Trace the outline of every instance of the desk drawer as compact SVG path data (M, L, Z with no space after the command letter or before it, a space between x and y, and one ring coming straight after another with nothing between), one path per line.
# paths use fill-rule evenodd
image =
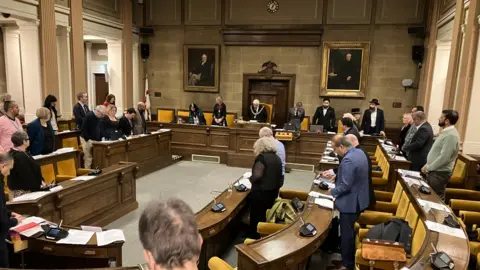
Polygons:
M107 248L84 247L83 247L74 247L73 250L73 256L76 257L99 258L108 258L108 252Z
M45 254L49 254L57 256L68 256L68 257L72 256L73 252L72 247L67 245L59 245L52 243L43 243L39 241L30 241L29 246L31 251Z

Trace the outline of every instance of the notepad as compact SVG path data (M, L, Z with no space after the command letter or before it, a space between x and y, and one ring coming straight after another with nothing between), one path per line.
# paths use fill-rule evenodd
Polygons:
M69 233L67 237L58 241L57 240L57 244L63 244L82 245L86 245L94 234L94 233L95 232L79 230L71 229L67 232Z
M438 223L430 221L426 221L425 223L428 229L439 233L451 235L459 238L466 239L466 238L465 234L463 230L459 228L454 228Z
M332 200L321 198L316 198L314 202L316 204L322 207L328 208L329 209L333 209L334 207L334 202Z
M125 242L125 237L122 230L116 229L106 231L102 232L96 232L98 246L104 246L118 241L122 241Z

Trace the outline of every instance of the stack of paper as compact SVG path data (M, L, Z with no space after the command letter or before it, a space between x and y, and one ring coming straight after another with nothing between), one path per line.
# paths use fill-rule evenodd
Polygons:
M424 208L431 209L435 209L440 211L444 211L448 213L451 213L451 210L445 205L439 203L428 201L421 199L417 199L420 205Z
M393 158L396 160L402 161L406 161L406 158L402 156L398 155L397 155Z
M24 201L35 200L47 195L52 192L48 191L37 191L39 192L34 192L25 194L20 196L13 199L13 201L17 202L20 201Z
M83 175L85 176L81 176L71 179L73 181L87 181L92 179L96 177L97 176L93 176Z
M308 195L311 197L318 198L322 198L332 200L334 200L333 196L327 194L323 194L315 191L310 191Z
M466 238L465 234L463 230L459 228L453 228L446 225L445 225L430 221L426 221L427 228L430 230L437 232L454 236L459 238L466 239Z
M122 230L117 229L113 229L111 230L100 232L96 232L98 246L103 246L116 242L121 241L125 242L125 237Z
M65 244L82 245L86 245L94 234L94 233L95 232L79 230L71 229L67 232L69 233L67 237L56 242L59 244Z
M316 198L315 200L315 204L320 205L318 206L324 207L329 209L333 209L334 207L334 202L332 200L321 198Z
M398 170L398 171L401 175L405 177L406 176L411 176L415 177L422 178L420 172L407 170L399 169Z

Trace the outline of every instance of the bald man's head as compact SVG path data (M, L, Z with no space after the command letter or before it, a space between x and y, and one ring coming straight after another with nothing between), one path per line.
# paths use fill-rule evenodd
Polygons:
M351 146L357 147L359 144L358 138L354 135L353 134L349 134L345 136L348 141L353 145Z
M331 140L332 144L332 145L336 146L334 145L340 145L340 142L343 136L341 135L337 135L339 134L335 135L334 135Z

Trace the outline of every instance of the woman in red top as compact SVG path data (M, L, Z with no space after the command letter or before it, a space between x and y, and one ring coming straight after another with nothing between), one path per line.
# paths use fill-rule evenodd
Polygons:
M106 99L103 105L106 107L108 107L108 105L115 105L115 96L112 94L108 94L110 95L107 95Z

